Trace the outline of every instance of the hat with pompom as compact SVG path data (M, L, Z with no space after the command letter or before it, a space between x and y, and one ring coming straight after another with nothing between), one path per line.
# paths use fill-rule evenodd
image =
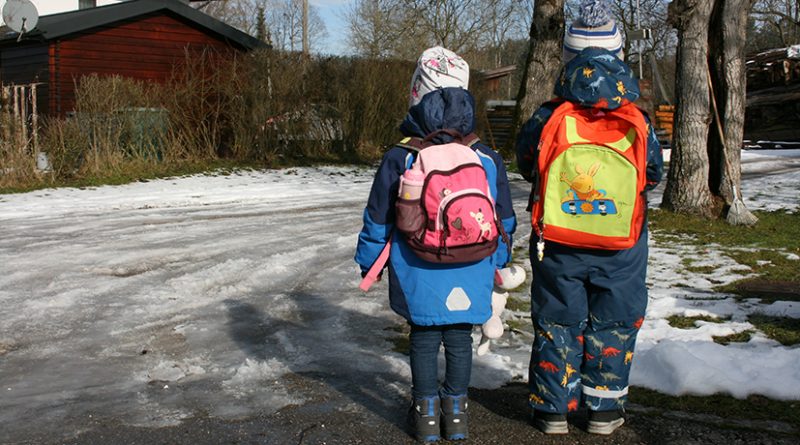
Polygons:
M413 106L419 103L424 95L432 91L443 88L454 87L468 89L469 79L469 66L467 62L455 53L445 48L437 46L424 51L417 61L416 69L412 77L409 106Z
M618 58L623 59L624 55L623 49L624 43L616 23L612 17L607 4L605 0L583 0L580 6L579 17L566 29L563 48L563 61L566 63L585 48L590 47L597 47L606 49L615 54Z

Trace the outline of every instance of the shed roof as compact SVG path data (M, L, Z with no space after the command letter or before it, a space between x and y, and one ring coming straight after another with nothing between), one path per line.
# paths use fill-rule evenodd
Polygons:
M510 65L508 66L501 67L493 69L485 70L480 72L483 76L483 80L488 80L500 78L507 76L514 72L516 69L516 65Z
M25 34L25 38L47 41L66 37L72 34L130 19L159 12L165 12L174 16L181 17L218 36L245 49L253 49L267 46L264 42L216 19L178 0L134 0L97 7L43 16L39 18L36 28L30 32ZM0 30L0 45L6 46L10 43L15 43L19 34L4 26Z

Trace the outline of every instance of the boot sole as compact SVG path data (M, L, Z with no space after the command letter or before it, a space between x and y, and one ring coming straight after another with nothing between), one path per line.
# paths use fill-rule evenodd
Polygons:
M461 414L459 418L453 419L448 419L449 416L443 416L442 422L444 437L449 440L463 440L468 438L468 428L467 419L465 414Z
M601 422L589 421L587 431L592 434L603 435L609 435L611 434L622 425L624 424L624 418L620 418L609 422Z
M533 425L543 433L550 435L561 435L569 433L568 422L566 421L551 422L540 419L533 418Z
M420 419L423 424L421 425L417 425L417 430L418 430L414 436L417 441L426 443L439 441L441 438L439 431L440 427L438 423L430 418L424 417ZM412 423L411 428L415 427Z

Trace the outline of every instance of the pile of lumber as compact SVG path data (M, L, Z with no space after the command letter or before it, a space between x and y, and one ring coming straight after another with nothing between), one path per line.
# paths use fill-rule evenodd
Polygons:
M672 140L674 124L674 106L670 105L659 105L655 113L655 124L656 133L659 139L660 140L669 142Z
M750 141L785 142L800 142L800 44L789 47L771 50L749 56L747 62L747 93L745 119L745 139Z
M758 90L785 86L795 84L800 84L800 45L795 45L790 47L770 50L749 56L746 63L747 71L747 87L748 91L756 91Z
M491 100L487 102L486 114L487 112L488 127L482 140L496 150L503 148L511 136L514 109L516 101L501 101Z

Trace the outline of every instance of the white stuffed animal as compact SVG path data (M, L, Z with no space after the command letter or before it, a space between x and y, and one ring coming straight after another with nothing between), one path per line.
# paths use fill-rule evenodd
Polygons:
M495 282L497 286L504 290L511 290L517 288L525 281L526 277L525 270L521 267L513 264L512 266L497 270L495 277Z
M514 289L521 285L525 280L525 271L520 267L515 265L497 271L495 277L495 282L496 288L492 294L492 314L488 321L482 325L482 336L476 353L481 356L488 352L491 339L496 339L501 337L504 331L503 323L500 317L504 310L508 296L508 292L501 292Z
M492 297L492 315L487 322L482 325L482 336L491 339L496 339L501 337L504 331L503 323L500 316L504 311L508 296L507 292L500 293L493 290Z

